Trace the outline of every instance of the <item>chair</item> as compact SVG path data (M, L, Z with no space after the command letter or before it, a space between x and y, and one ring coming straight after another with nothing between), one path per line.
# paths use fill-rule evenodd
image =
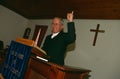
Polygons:
M4 47L3 41L0 40L0 70L4 60L4 51L3 47Z
M4 47L3 41L0 40L0 53L4 52L3 51L3 47Z

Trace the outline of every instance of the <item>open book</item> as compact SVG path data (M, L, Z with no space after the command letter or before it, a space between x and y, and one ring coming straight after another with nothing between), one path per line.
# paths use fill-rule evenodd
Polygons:
M22 38L18 37L16 38L16 42L17 42L30 46L31 46L39 51L41 51L39 52L45 55L43 56L46 56L47 58L47 56L46 52L36 45L34 41L32 40ZM41 56L41 57L36 54L36 58L47 62L49 61L45 58Z
M46 52L36 45L33 46L33 47L40 51L46 55L47 55Z
M16 42L17 42L30 46L31 46L37 49L42 52L42 53L46 55L46 52L43 50L38 46L37 46L33 40L26 39L18 37L16 38Z
M39 38L41 30L40 28L39 30L35 41L27 39L21 38L20 37L16 38L16 41L22 43L33 47L34 48L35 48L45 55L47 55L46 52L39 47L37 45ZM48 61L43 58L39 56L36 56L36 58L46 61Z

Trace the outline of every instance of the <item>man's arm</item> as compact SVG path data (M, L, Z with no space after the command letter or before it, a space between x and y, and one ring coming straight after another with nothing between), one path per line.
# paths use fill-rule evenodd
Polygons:
M76 38L75 29L75 25L73 21L73 10L72 12L67 14L67 18L68 22L67 27L68 28L67 39L66 41L69 43L75 42Z

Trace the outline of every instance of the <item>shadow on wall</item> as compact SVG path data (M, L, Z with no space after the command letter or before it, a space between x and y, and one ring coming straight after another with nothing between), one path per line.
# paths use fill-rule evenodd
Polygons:
M74 43L68 45L65 56L66 58L67 52L69 52L75 50L76 45L75 41Z
M67 50L67 52L75 50L76 43L75 42L73 43L68 45Z

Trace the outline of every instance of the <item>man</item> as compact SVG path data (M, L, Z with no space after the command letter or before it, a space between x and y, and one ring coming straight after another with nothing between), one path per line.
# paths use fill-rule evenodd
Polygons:
M64 65L64 57L68 44L70 44L74 42L75 42L76 38L75 29L73 19L73 11L72 13L68 13L67 15L68 25L67 23L68 27L68 31L67 33L63 32L63 26L64 28L63 24L62 19L58 17L55 17L52 21L52 34L48 35L46 38L42 48L47 54L49 56L50 56L49 62L52 62L57 64Z

